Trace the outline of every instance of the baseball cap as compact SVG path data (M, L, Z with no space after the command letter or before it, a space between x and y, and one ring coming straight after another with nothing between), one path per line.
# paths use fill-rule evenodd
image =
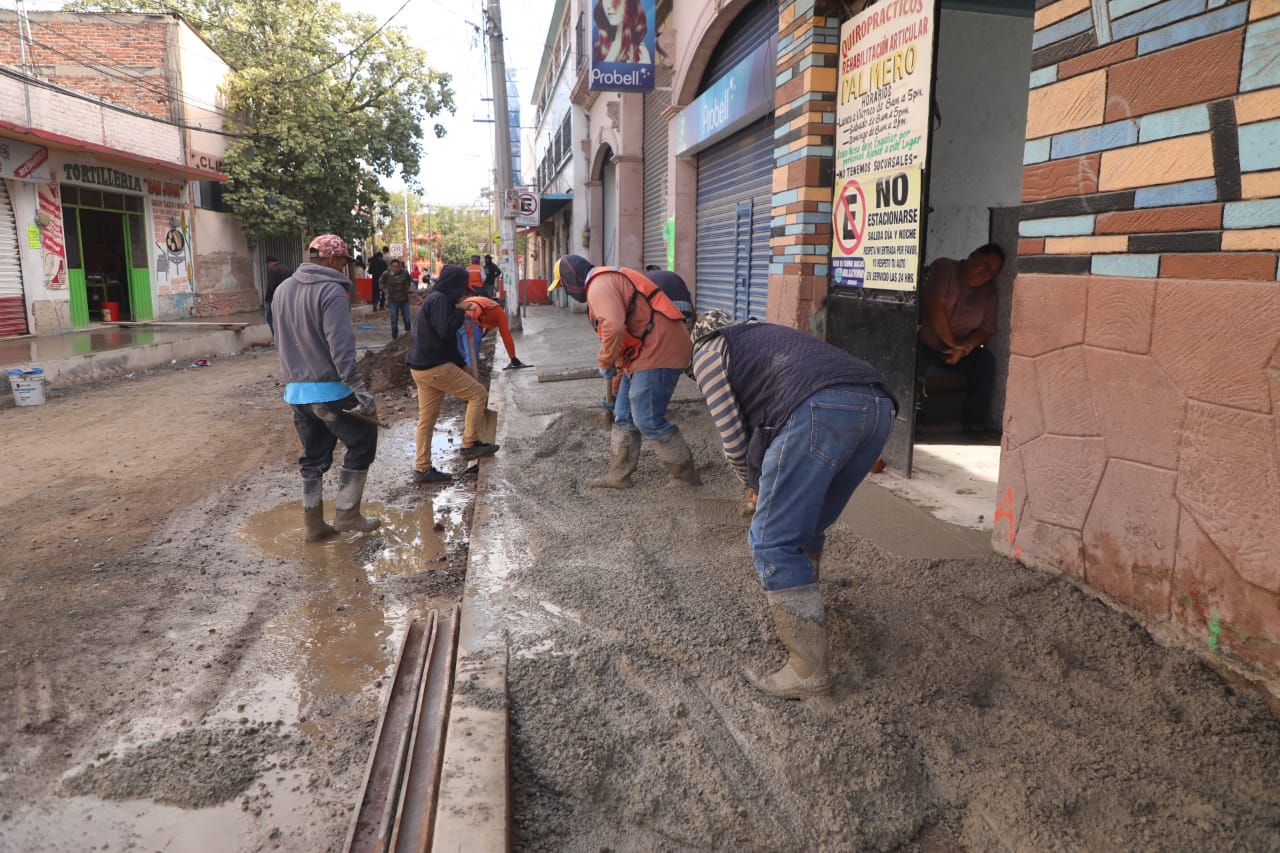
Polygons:
M346 242L339 236L332 234L319 235L312 240L309 246L309 252L312 257L327 258L343 258L350 259Z

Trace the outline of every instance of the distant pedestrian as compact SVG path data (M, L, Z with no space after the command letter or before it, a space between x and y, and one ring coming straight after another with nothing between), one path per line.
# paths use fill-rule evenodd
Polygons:
M492 295L484 293L484 280L485 274L480 255L472 255L470 264L467 266L466 271L468 276L467 289L467 295Z
M292 406L295 427L304 448L299 461L302 480L306 542L316 541L344 531L368 532L378 527L381 520L361 516L361 505L368 471L377 451L377 426L350 413L376 418L376 404L357 368L355 342L345 270L349 260L346 242L334 234L317 236L309 245L310 263L305 263L277 289L273 303L278 327L277 343L285 386L284 401ZM346 446L339 483L334 523L330 525L323 520L322 478L332 465L334 448L339 440Z
M277 257L268 255L266 259L266 267L267 271L265 292L266 314L266 321L274 336L274 322L272 304L275 293L281 283L293 274L293 268L280 263Z
M500 280L503 276L502 270L493 260L491 255L485 253L483 267L484 275L482 291L480 295L493 299L500 299L502 292L500 285Z
M472 325L477 327L481 337L486 333L496 328L498 331L509 359L509 364L503 369L521 369L529 366L517 358L508 320L502 305L493 299L482 296L473 296L463 299L460 303ZM464 361L468 356L468 350L464 350ZM479 348L479 339L476 343L477 353Z
M482 441L479 436L483 422L488 393L484 386L462 369L463 361L457 345L457 332L464 324L465 313L458 303L465 294L468 282L468 271L456 265L445 265L440 271L435 285L425 298L414 320L411 345L406 360L417 388L419 401L414 483L446 482L451 476L434 468L431 456L433 434L445 394L451 394L467 401L461 452L464 458L470 460L492 455L499 449L498 445Z
M381 286L381 278L388 268L388 262L386 258L388 247L384 247L379 251L375 252L369 261L368 272L373 281L371 300L373 310L381 310L387 306L387 297Z
M747 539L778 635L791 654L786 665L770 675L747 673L748 680L767 694L792 699L824 694L830 690L825 612L818 582L826 530L837 519L860 483L879 457L896 417L896 403L880 374L865 361L796 329L775 324L751 322L735 324L727 312L717 309L702 316L695 326L692 370L722 441L725 455L743 485L759 494Z
M403 317L404 327L407 334L411 328L410 319L409 294L414 286L413 277L405 270L403 260L394 257L390 263L390 268L381 275L380 287L390 307L390 323L393 341L398 337L398 320Z
M600 340L597 361L601 374L608 379L621 372L614 407L614 420L610 443L610 465L606 478L588 481L588 487L631 488L644 437L653 441L658 456L670 474L672 485L701 485L691 452L678 427L667 419L667 407L680 377L691 362L691 341L681 313L658 287L640 272L626 268L596 267L579 255L565 255L557 263L550 291L563 286L568 296L586 304Z

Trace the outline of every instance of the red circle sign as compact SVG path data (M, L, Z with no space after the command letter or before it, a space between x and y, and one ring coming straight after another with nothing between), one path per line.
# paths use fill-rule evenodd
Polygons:
M866 197L859 183L851 179L844 183L837 196L833 212L833 230L836 243L841 252L847 255L853 254L861 245L865 231L867 215Z

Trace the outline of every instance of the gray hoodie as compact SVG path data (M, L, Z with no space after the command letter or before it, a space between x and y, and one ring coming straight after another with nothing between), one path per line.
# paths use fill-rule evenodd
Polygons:
M283 379L287 382L319 382L342 381L353 391L366 392L365 384L356 366L356 353L350 302L347 293L349 279L339 272L317 264L304 263L277 288L272 304L276 339Z

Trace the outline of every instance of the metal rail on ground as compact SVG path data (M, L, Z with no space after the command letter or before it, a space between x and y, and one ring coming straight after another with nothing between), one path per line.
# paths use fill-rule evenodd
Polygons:
M405 853L430 849L444 747L461 609L455 605L450 611L433 611L425 618L413 620L408 626L385 702L385 709L376 731L360 805L354 817L345 849L351 853Z

